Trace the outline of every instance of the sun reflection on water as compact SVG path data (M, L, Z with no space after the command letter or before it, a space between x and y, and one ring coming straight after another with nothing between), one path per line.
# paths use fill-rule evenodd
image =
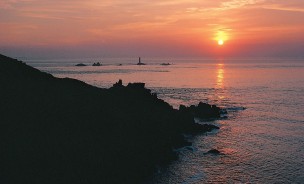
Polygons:
M224 86L224 64L217 64L217 70L216 68L217 74L217 79L216 84L217 88L223 88Z
M225 99L225 94L222 89L224 88L224 64L219 63L221 64L216 64L216 89L220 89L221 90L217 91L216 95L218 100L221 101Z

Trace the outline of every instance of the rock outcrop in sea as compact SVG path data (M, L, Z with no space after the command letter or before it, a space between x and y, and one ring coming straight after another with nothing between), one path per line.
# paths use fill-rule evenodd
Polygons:
M172 64L169 63L162 63L159 65L168 66Z
M219 118L222 113L226 113L226 112L215 105L211 105L206 103L201 102L196 106L197 105L192 105L188 107L184 106L185 105L180 105L179 110L183 113L188 113L195 117L203 119L214 118Z
M216 149L212 149L210 150L204 154L209 154L218 155L222 153L218 150Z
M80 63L78 64L74 65L76 66L81 67L84 66L88 66L86 64Z
M46 184L57 183L140 183L154 172L156 167L164 165L177 158L176 152L172 150L192 144L185 140L183 134L195 134L205 132L217 128L213 125L202 125L194 123L194 115L218 117L220 108L201 103L196 107L182 107L178 110L174 109L167 103L160 99L148 89L146 89L144 83L132 83L124 86L120 80L109 89L98 88L74 79L64 78L57 78L31 67L20 61L0 55L0 127L0 156L1 160L0 169L0 183L42 183Z
M103 65L99 62L95 63L94 62L92 66L101 66Z

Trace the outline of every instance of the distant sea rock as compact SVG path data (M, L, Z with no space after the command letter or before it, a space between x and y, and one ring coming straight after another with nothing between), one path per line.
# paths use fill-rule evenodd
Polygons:
M172 65L170 63L161 63L161 65L165 66Z
M82 63L78 63L80 64L76 64L75 66L80 66L78 67L84 66L88 66Z
M92 67L93 66L102 66L102 64L98 62L97 63L93 63Z

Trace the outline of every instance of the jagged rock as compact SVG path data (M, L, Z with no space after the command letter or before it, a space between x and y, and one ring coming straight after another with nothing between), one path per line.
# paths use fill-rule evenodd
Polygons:
M122 81L120 78L119 81L114 84L113 83L113 88L119 88L124 87L122 83Z
M145 87L145 83L130 83L126 86L129 88L138 89L144 89Z
M194 116L198 118L206 119L207 118L219 118L221 114L222 110L218 107L215 105L210 105L206 103L200 102L197 106L193 105L192 105L189 107L183 106L185 105L180 105L179 110L182 112L189 113Z

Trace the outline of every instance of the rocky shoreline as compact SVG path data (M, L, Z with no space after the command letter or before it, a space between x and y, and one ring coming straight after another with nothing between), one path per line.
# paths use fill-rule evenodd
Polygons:
M0 55L0 95L1 99L0 108L1 121L0 138L1 149L0 154L2 162L0 168L0 183L140 183L155 171L156 166L165 165L178 157L173 150L191 144L185 140L183 134L197 134L219 128L213 125L202 125L194 122L194 117L205 118L219 118L222 110L216 106L202 103L196 106L189 107L181 106L178 110L173 108L167 103L160 99L148 89L146 89L144 83L131 83L126 86L122 85L122 81L117 82L111 89L98 88L77 80L65 78L60 79L31 67L20 61Z

